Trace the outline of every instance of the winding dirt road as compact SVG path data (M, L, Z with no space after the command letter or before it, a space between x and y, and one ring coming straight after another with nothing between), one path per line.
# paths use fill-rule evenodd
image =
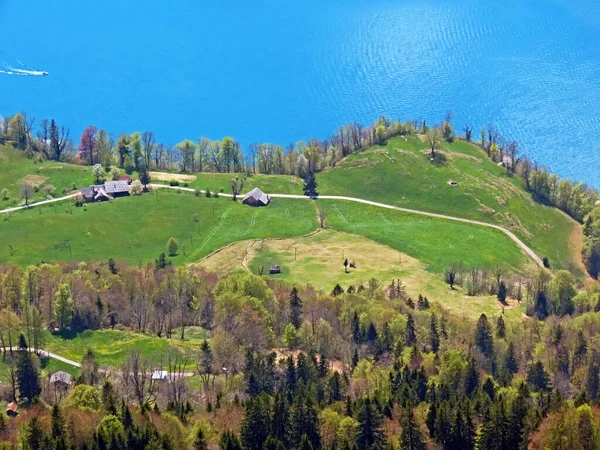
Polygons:
M413 214L442 219L465 223L495 229L502 232L517 244L525 253L530 258L540 267L544 267L542 259L512 232L501 226L489 223L457 217L418 210L399 207L363 199L351 197L330 195L320 195L317 197L309 197L304 195L284 194L268 194L273 198L301 199L306 200L315 200L319 199L328 200L336 200L353 202ZM51 203L63 201L73 197L77 194L73 194L63 197L39 202L29 205L29 208ZM149 186L153 188L171 189L189 192L195 192L195 189L190 188L169 186L160 184L150 184ZM0 211L0 214L8 213L28 208L25 206L20 206ZM232 198L231 194L219 193L220 196ZM202 189L200 192L205 193Z

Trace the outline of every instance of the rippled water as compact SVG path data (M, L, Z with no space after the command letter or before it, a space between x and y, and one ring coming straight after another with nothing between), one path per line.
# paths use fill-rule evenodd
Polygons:
M88 123L119 133L150 129L165 143L206 135L217 139L229 134L246 144L256 141L272 141L285 144L309 137L326 137L340 125L349 121L372 122L382 113L401 119L424 118L431 123L441 120L447 110L453 110L457 125L472 124L478 129L491 121L507 136L518 140L526 152L559 174L600 187L600 3L596 0L425 0L402 1L314 0L280 2L275 0L202 2L187 0L172 2L149 0L143 3L123 0L57 0L34 5L18 0L0 0L0 38L13 60L19 59L30 68L51 72L49 77L29 77L0 74L0 112L6 114L25 109L37 117L53 117L69 125L77 136Z

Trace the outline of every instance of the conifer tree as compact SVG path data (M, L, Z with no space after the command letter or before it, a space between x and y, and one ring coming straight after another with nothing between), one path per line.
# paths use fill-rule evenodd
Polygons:
M383 417L375 405L371 402L370 398L366 398L360 405L356 417L359 423L359 426L356 443L358 450L379 450L385 448L385 440L384 433L382 429L383 423Z
M341 383L341 379L340 375L338 371L334 371L332 375L329 378L328 386L329 398L330 403L341 401L343 397L342 392Z
M506 335L506 326L502 315L500 315L497 320L496 327L496 337L499 339L505 339Z
M355 347L351 363L353 369L358 365L359 361L358 349L356 348Z
M504 364L509 373L513 375L518 372L518 366L515 355L514 343L511 341L508 345L507 352L505 356Z
M196 435L194 438L193 446L194 450L207 450L208 448L204 433L204 432L201 426L198 426L197 433L196 431Z
M475 333L475 343L484 356L491 358L493 354L493 339L492 335L491 328L486 315L482 313L477 323Z
M550 392L550 382L548 373L545 370L543 364L539 361L537 361L530 366L527 375L527 383L531 386L532 390L537 392L541 391Z
M280 390L275 396L272 421L272 436L287 446L290 442L290 421L289 406L285 394Z
M469 403L466 399L457 407L450 430L450 435L446 449L451 450L475 450L475 429L469 407Z
M263 393L256 397L249 399L246 405L245 415L240 428L241 441L244 447L248 450L261 450L267 438L270 434L272 429L272 416L269 398L267 394Z
M321 443L320 439L318 413L313 400L306 388L297 391L294 401L291 407L291 418L293 443L298 445L303 435L307 436L313 448L317 450L321 448Z
M300 443L298 447L298 450L314 450L314 448L310 440L306 434L303 434L301 438Z
M465 394L470 398L479 385L479 376L475 362L474 358L471 357L468 364L465 377Z
M433 311L431 315L430 328L430 341L431 349L434 353L438 352L440 344L440 337L438 329L437 317Z
M597 356L595 352L589 359L586 376L586 384L587 396L593 401L597 400L599 396L600 384L600 379L599 375L600 369Z
M41 391L41 385L39 377L39 360L35 355L26 350L19 350L19 354L17 358L17 365L16 369L17 381L20 396L31 400L35 397L40 395Z
M407 322L404 337L404 346L413 346L417 341L416 337L416 333L414 319L412 314L407 314Z
M286 450L286 448L282 441L278 439L271 436L269 436L265 442L264 447L263 445L263 450Z
M302 301L299 295L296 287L294 287L290 294L290 321L298 330L302 323Z
M66 450L69 448L68 437L65 428L65 421L60 408L57 403L52 407L51 420L51 435L55 442L55 450Z
M484 422L481 430L478 449L487 450L502 450L512 448L508 446L508 433L509 421L506 414L504 399L500 398L492 407L484 419Z
M355 311L353 315L352 322L352 337L355 344L359 344L361 341L361 336L360 323L357 312Z
M534 312L536 317L540 320L544 320L548 315L548 308L547 299L545 294L541 289L536 296L534 308Z
M43 448L43 444L45 441L45 434L42 428L40 420L37 416L34 416L25 427L22 439L22 446L24 450L38 450Z
M220 440L219 445L220 450L244 450L238 438L232 431L226 430L221 436Z
M426 446L421 432L415 421L414 413L411 407L408 407L404 413L401 420L402 431L400 439L400 445L403 450L425 450Z
M579 367L583 365L585 358L587 354L587 342L583 333L580 329L577 335L577 340L574 351L573 357L574 367Z

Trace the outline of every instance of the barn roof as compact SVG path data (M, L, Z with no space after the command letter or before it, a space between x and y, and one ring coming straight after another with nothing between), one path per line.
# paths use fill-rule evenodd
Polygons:
M253 200L265 204L265 205L269 203L270 199L270 197L266 194L256 187L247 193L244 197L243 201L249 200Z
M116 181L106 181L104 184L104 188L107 194L129 192L129 183L125 180L120 180Z
M62 383L66 384L70 384L71 382L71 375L63 371L59 371L54 373L53 373L50 378L50 383L62 382Z
M18 408L18 404L14 401L6 405L6 411L16 412Z

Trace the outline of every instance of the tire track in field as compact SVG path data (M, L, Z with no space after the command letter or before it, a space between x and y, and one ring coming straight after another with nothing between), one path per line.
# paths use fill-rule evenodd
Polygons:
M344 223L350 227L350 228L354 228L354 225L349 222L341 211L338 207L337 204L333 204L333 207L336 212L342 221Z
M390 225L392 225L392 222L382 213L378 213L378 214L382 219L385 222Z
M246 236L251 230L255 224L256 222L257 215L259 214L259 210L257 210L253 215L251 219L250 224L248 228L243 234L243 236Z
M206 238L203 242L200 247L197 248L191 256L194 256L200 252L209 241L217 232L220 228L229 214L230 210L231 209L227 209L223 214L215 227L212 231Z

